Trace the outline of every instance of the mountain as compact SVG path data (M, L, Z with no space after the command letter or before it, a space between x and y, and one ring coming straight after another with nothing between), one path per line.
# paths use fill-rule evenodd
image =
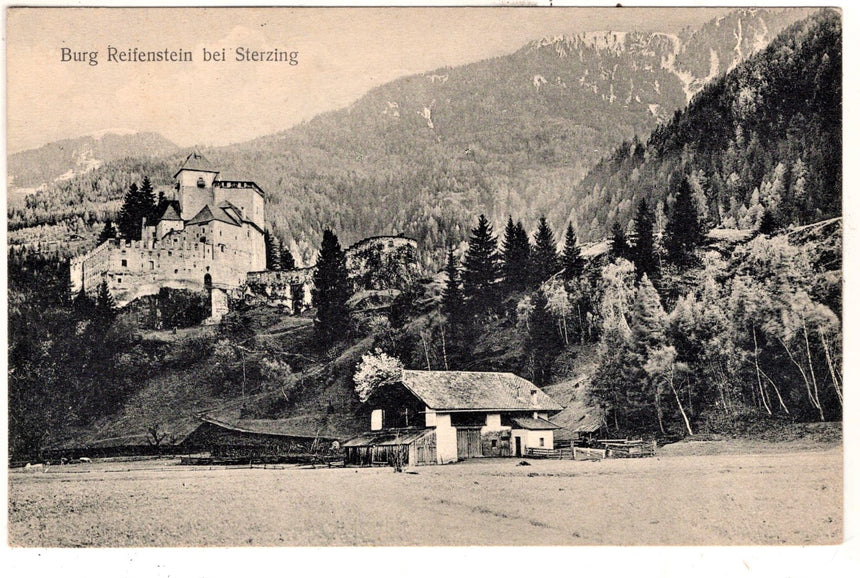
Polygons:
M445 247L461 245L478 213L486 213L498 229L510 213L532 226L538 215L547 214L554 229L560 230L569 218L591 221L564 202L593 165L623 140L647 135L686 103L692 94L711 79L723 73L772 39L782 28L809 12L801 10L738 10L697 29L678 34L601 32L539 40L507 56L403 78L376 88L344 110L327 113L287 131L240 144L201 151L228 177L254 178L267 193L267 220L302 264L313 260L323 226L331 226L346 245L372 235L403 234L416 238L426 251L425 264L440 264ZM77 179L53 185L31 197L30 205L46 209L38 214L24 210L10 216L10 230L38 226L54 204L65 220L76 220L75 198L110 199L114 205L91 208L82 226L96 228L92 215L108 215L128 183L108 165ZM45 233L45 240L67 234L61 225ZM154 173L164 173L165 156L151 163Z
M646 142L629 140L600 162L564 202L561 211L575 209L581 217L578 230L586 237L604 236L615 221L628 226L639 199L644 197L658 214L670 214L678 178L689 178L698 202L699 214L712 226L756 228L767 209L778 225L805 224L841 215L842 49L841 19L835 11L823 11L790 27L764 49L712 83L694 97L690 104L653 132Z
M75 176L95 169L110 161L126 157L152 157L165 155L179 150L177 146L159 134L151 132L139 132L122 129L113 129L75 138L53 142L36 149L28 150L9 155L8 160L9 186L13 188L28 188L43 187L58 180L67 180Z

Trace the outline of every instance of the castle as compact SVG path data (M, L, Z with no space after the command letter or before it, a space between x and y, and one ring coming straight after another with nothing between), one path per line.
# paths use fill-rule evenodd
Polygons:
M109 239L91 251L70 261L70 285L73 296L83 290L90 294L96 293L100 284L105 281L118 306L122 307L141 297L158 294L162 287L195 291L210 290L211 316L208 322L217 322L228 309L228 296L253 304L276 306L296 315L311 306L314 267L284 271L266 271L264 192L252 181L218 180L218 173L200 153L191 153L174 176L174 191L157 223L143 223L141 240ZM417 241L403 236L382 236L365 239L346 249L348 273L355 292L383 294L402 287L418 275Z
M224 292L238 288L245 283L248 272L266 270L264 192L252 181L218 180L218 173L200 153L191 153L175 174L173 197L156 223L143 223L141 240L109 239L90 252L70 261L71 291L76 293L83 289L88 293L95 293L104 279L118 306L123 306L141 296L157 294L162 287L200 291L206 289L221 289L213 294L213 309L215 305L215 293L221 294L221 301L226 304Z

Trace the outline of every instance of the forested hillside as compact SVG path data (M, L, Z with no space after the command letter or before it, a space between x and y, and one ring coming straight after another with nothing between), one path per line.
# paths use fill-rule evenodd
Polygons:
M603 234L588 227L594 215L567 200L590 167L625 138L645 137L702 86L765 45L787 25L806 14L803 10L738 10L696 29L677 34L601 32L539 40L508 56L404 78L376 88L345 110L327 113L290 130L242 144L202 151L229 178L254 178L267 193L267 215L273 231L284 240L301 264L312 260L324 224L335 228L347 245L370 235L403 233L417 239L428 252L426 264L442 265L444 247L463 243L474 215L483 211L498 228L510 214L520 215L530 228L543 213L557 229L574 217L582 229L581 236ZM25 207L10 214L10 230L59 223L36 234L61 243L68 234L96 236L99 221L110 216L129 183L147 173L157 187L175 165L176 156L131 166L122 160L28 197ZM23 233L11 237L13 243L27 241Z
M671 121L658 127L646 141L625 141L611 156L601 161L564 202L564 207L578 210L580 231L590 237L604 235L615 220L628 229L638 201L644 198L659 215L669 214L676 194L669 188L674 175L689 175L701 215L713 226L756 228L766 210L781 225L808 223L841 214L842 38L839 14L827 10L791 27L769 46L702 90L683 111L677 112Z

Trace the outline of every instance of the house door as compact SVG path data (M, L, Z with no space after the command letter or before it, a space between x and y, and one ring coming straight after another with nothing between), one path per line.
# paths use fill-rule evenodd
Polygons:
M515 445L515 456L518 457L522 457L521 439L518 435L514 437Z

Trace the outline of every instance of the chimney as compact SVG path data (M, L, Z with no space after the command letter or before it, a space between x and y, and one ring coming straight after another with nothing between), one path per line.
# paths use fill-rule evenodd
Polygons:
M537 389L531 389L530 392L530 397L531 405L533 406L537 405Z

